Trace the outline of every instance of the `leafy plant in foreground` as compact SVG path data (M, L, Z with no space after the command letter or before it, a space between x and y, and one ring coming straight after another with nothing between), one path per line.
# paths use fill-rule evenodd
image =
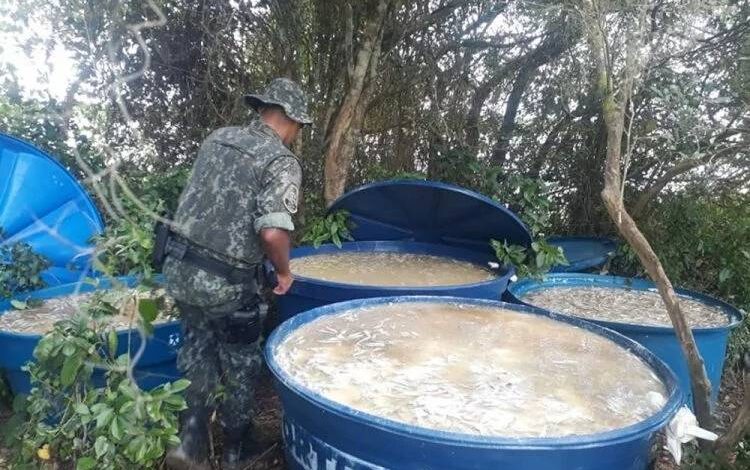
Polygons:
M156 468L161 464L167 448L178 443L178 413L186 407L182 394L189 384L185 379L160 386L150 391L141 390L132 380L131 354L115 355L119 345L118 334L105 319L112 304L98 299L70 319L57 323L51 332L43 336L34 352L35 361L27 366L32 378L32 390L28 398L16 398L15 413L6 426L5 437L14 457L12 469L38 468L45 463L85 470L96 468ZM132 294L129 305L134 324L140 326L130 334L145 334L155 317L154 310L158 304L155 299Z
M353 241L350 231L351 224L348 211L342 210L315 219L310 223L306 233L301 240L302 243L312 243L315 248L326 242L330 241L340 248L342 247L342 240Z
M32 247L24 243L14 243L7 245L0 246L0 298L9 298L20 292L42 288L47 286L41 277L41 273L51 266L51 262L43 256L33 251ZM3 239L1 229L0 231L0 243Z

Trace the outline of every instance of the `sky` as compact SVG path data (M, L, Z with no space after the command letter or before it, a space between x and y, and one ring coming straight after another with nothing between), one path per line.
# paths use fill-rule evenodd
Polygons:
M20 84L25 97L44 96L50 96L57 99L63 98L70 83L76 78L76 65L70 52L58 43L54 45L49 53L45 50L44 43L51 37L53 32L51 26L42 18L31 16L30 24L19 32L6 31L0 28L0 64L10 64L16 69ZM12 19L5 10L0 10L0 25L14 24ZM34 35L46 40L39 44L23 47Z

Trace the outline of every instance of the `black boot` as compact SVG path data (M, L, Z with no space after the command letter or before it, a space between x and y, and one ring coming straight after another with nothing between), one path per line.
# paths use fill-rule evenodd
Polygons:
M223 470L246 470L258 455L260 450L258 445L252 437L252 425L240 428L224 428L223 451L222 466Z
M183 416L181 420L182 422L180 436L181 443L178 447L169 451L166 457L166 461L167 467L173 470L211 470L209 458L208 410L204 408L199 409L188 409Z

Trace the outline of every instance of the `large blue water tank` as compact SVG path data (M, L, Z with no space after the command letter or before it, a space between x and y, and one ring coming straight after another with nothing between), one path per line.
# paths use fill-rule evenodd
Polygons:
M406 295L418 295L449 296L492 299L499 299L505 291L514 271L512 267L502 267L495 270L496 277L490 280L471 284L431 287L399 287L367 286L332 282L300 276L296 276L289 293L278 298L278 302L281 319L285 320L297 314L323 305L352 299ZM318 248L303 247L292 250L291 258L346 252L390 252L433 255L471 262L484 268L488 268L488 263L497 260L490 254L462 249L451 246L412 242L374 241L344 243L340 249L334 245L324 245Z
M683 289L676 289L677 293L721 310L731 319L728 324L715 327L692 329L697 346L703 358L707 374L712 386L712 403L717 401L729 335L732 329L738 326L742 319L742 314L738 309L724 302L707 295ZM678 339L672 326L651 326L594 320L589 321L621 333L646 347L669 366L676 374L682 389L688 399L688 403L692 404L690 373ZM540 280L524 279L509 286L508 293L515 302L529 305L522 299L532 291L554 287L576 287L585 286L656 291L656 286L649 280L587 274L551 274Z
M319 248L305 247L292 250L291 258L345 251L379 251L434 255L468 261L487 267L487 263L497 261L489 241L493 239L529 247L532 239L528 229L514 213L498 202L464 188L431 181L397 180L369 184L352 190L333 203L329 211L347 210L353 223L352 234L356 242L343 244L341 250L333 245L324 245ZM289 293L279 298L279 308L282 320L318 306L350 299L397 295L438 295L500 299L513 273L512 267L500 267L494 280L475 284L426 288L422 287L385 287L335 283L302 277L296 279Z
M134 375L139 385L143 388L149 389L164 383L176 380L181 376L176 367L176 354L181 340L179 320L155 324L153 335L147 338L146 346L140 359L134 366ZM29 393L31 386L29 374L22 369L28 362L33 361L33 352L42 336L38 334L17 333L0 330L0 367L14 394L24 394ZM111 280L100 279L96 286L88 283L77 283L51 287L28 293L22 294L19 298L23 300L34 299L42 300L112 288ZM141 337L137 331L118 331L118 355L127 353L129 343L131 354L140 349ZM138 281L131 277L116 278L118 282L130 287L137 285ZM13 309L8 300L0 302L0 313ZM101 384L105 370L95 371L94 380Z
M288 467L296 470L349 469L449 470L506 469L541 470L643 470L648 466L653 434L665 425L682 403L682 396L673 373L657 358L643 347L617 333L578 319L563 317L530 307L485 300L418 296L363 299L325 306L298 315L279 326L269 338L265 351L267 362L275 378L284 411L283 430ZM532 315L547 315L556 320L582 328L608 338L631 351L643 360L665 384L669 397L667 402L658 413L637 424L600 434L554 438L483 437L424 429L363 413L325 398L298 384L280 367L275 358L277 347L294 331L319 317L362 307L395 302L426 302L457 303L506 308ZM477 351L477 361L482 361L482 353Z
M617 243L612 239L600 237L566 236L554 236L547 239L547 242L553 246L562 248L568 262L568 265L559 265L555 266L550 270L553 272L584 272L601 268L615 255L617 248Z
M52 262L52 267L41 275L49 286L78 281L91 267L92 237L103 232L104 225L95 204L80 184L57 160L30 144L0 133L0 227L3 233L0 245L22 242L29 244L35 252L42 254Z

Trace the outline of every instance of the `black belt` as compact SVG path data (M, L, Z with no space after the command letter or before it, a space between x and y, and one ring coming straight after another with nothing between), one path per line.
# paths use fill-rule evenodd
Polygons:
M188 263L206 271L224 278L235 284L246 284L260 279L260 271L262 265L258 265L248 268L239 268L200 252L191 246L188 242L179 240L171 236L167 242L166 251L168 257Z

